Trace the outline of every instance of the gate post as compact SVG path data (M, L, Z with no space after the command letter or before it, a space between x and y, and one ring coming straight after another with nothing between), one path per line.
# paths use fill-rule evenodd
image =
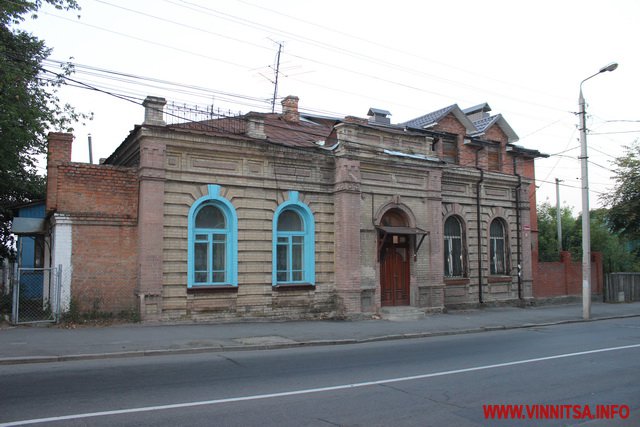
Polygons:
M62 264L59 264L55 270L54 289L54 294L56 297L54 303L54 307L52 307L54 314L54 319L57 324L60 319L61 296L62 280Z
M12 297L12 316L11 321L14 325L18 323L18 319L19 311L18 313L19 299L19 286L20 282L18 265L17 261L13 266L14 271L12 277L11 282L11 287L13 292Z

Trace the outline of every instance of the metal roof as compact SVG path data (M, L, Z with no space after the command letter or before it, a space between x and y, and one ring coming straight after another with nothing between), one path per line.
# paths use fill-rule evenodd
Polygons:
M484 118L477 121L473 122L477 129L477 133L473 134L476 135L486 133L487 130L494 125L497 124L507 137L509 143L517 142L520 138L518 136L501 114L497 114L497 115Z
M462 110L466 115L468 115L482 111L483 112L487 112L491 111L491 109L488 103L485 102Z
M456 118L465 128L468 133L474 133L478 131L469 118L464 113L457 104L454 104L443 108L408 121L402 124L408 127L417 128L423 128L437 124L441 120L449 114L453 114Z
M387 116L392 115L390 111L374 108L370 108L368 111L367 115L371 116L374 115L383 115Z

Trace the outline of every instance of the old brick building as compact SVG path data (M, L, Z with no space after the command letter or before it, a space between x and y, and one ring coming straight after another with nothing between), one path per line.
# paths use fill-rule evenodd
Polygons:
M370 108L368 117L327 118L299 113L297 96L283 99L283 114L251 113L242 116L166 124L164 120L165 99L152 97L145 99L145 119L101 165L71 164L71 134L51 134L49 147L47 208L50 214L53 263L66 269L71 298L84 308L117 311L135 307L144 320L199 320L245 318L297 318L351 316L378 312L385 306L408 306L424 312L441 310L446 306L524 300L532 297L532 267L536 260L534 170L533 160L541 154L515 145L517 136L501 115L490 116L487 103L463 111L457 104L401 124L391 124L388 111Z

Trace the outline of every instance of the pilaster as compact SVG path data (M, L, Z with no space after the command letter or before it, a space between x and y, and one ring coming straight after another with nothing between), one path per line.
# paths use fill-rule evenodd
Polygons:
M361 203L361 185L360 162L339 157L336 161L334 192L334 203L335 211L334 215L335 251L335 278L336 290L345 314L361 313L361 267L360 262L361 252L360 233Z
M165 166L166 147L165 143L161 141L143 138L140 142L139 191L138 252L138 281L137 292L140 304L140 313L142 321L159 320L162 312L163 258L164 216Z

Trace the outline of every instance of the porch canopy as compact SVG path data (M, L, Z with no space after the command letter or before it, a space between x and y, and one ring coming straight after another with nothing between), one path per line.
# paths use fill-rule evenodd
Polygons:
M44 218L36 218L18 217L14 217L12 221L12 225L11 232L16 235L23 236L27 236L40 235L45 234L45 222Z
M399 235L410 236L417 236L414 240L414 258L415 258L425 238L429 233L429 232L416 227L398 226L376 226L376 229L380 231L383 237L378 242L378 259L380 259L381 250L383 245L386 240L387 236ZM418 240L418 236L421 238Z

